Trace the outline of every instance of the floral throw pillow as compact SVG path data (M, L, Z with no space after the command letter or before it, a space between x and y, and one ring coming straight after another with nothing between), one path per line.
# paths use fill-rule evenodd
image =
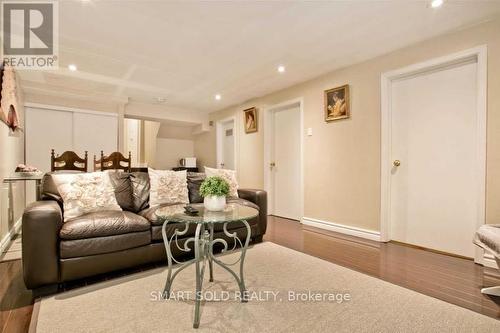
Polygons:
M107 210L118 211L122 210L116 201L114 189L107 173L103 172L87 173L53 174L52 177L63 200L64 216L64 222L88 213Z
M220 169L210 168L205 166L205 171L206 177L218 176L222 178L228 182L230 189L229 196L232 197L238 197L238 187L239 189L238 183L236 177L236 171L227 169Z
M150 206L154 206L162 204L173 204L177 203L188 204L189 202L187 179L187 171L155 170L148 167L148 172L150 180Z

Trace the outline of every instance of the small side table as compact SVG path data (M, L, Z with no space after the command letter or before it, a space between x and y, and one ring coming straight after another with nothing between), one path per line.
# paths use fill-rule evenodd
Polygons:
M36 201L41 200L41 183L43 176L41 173L40 175L32 176L21 176L15 175L7 177L4 178L3 182L9 184L9 196L11 195L12 189L12 185L14 182L25 181L35 181L36 185Z
M196 267L196 281L195 310L193 328L198 328L200 323L200 317L201 293L206 265L208 265L210 277L209 281L213 283L213 263L216 263L232 275L238 284L242 302L246 302L246 288L244 280L244 262L251 235L251 228L247 221L259 215L258 210L251 207L235 204L227 204L225 211L215 212L205 210L202 205L191 205L198 209L199 213L194 216L185 214L183 205L177 205L164 207L157 210L156 214L163 223L162 234L166 250L168 263L168 273L163 295L169 299L172 283L178 273L194 263ZM241 258L228 265L213 255L213 248L215 244L222 244L223 252L235 250L238 244L241 249ZM171 246L176 246L180 251L189 252L194 248L195 258L183 263L176 260L172 255ZM226 230L229 223L240 222L247 228L247 234L244 243L237 237L237 233ZM222 225L222 230L225 236L234 241L234 246L230 247L226 239L220 238L214 239L214 227L217 223ZM166 228L169 223L177 223L180 227L167 236ZM190 224L196 224L196 229L194 237L185 237L189 229ZM239 263L239 276L229 266ZM172 273L173 261L181 265ZM185 241L182 247L178 241L180 235Z
M32 176L27 176L15 175L4 178L3 182L9 184L9 195L8 193L9 199L8 218L10 226L14 222L13 195L13 189L12 187L13 183L23 181L35 181L36 187L36 201L41 200L41 183L43 176L42 174L38 175Z

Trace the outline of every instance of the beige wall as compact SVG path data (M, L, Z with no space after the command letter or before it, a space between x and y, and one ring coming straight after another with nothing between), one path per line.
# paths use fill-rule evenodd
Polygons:
M186 140L194 140L193 129L194 131L195 126L182 125L178 125L166 123L162 123L158 132L158 137L163 138L181 139Z
M181 139L163 138L157 138L156 149L156 158L155 163L153 166L154 168L159 169L166 170L179 166L179 159L187 157L192 157L194 150L194 141L190 140Z
M156 152L157 158L154 167L158 169L170 169L179 166L179 160L182 158L195 156L194 153L194 145L193 126L179 125L166 123L162 123L158 133Z
M240 124L243 116L242 110L256 105L261 111L267 106L302 97L304 101L304 128L313 128L313 137L304 136L305 168L304 172L305 190L305 216L357 227L374 230L380 229L380 84L381 73L484 44L488 45L488 120L487 177L487 223L499 223L500 219L500 32L500 20L495 20L417 44L377 58L327 74L315 79L266 96L249 101L239 106L212 113L209 119L216 120L236 114ZM259 133L245 134L241 125L238 130L240 140L238 162L241 187L263 187L263 137L262 114L260 114ZM351 119L325 124L323 117L323 90L349 83L351 90ZM215 125L210 132L199 136L195 143L195 153L202 165L215 166Z
M0 121L0 242L21 216L25 203L25 186L22 182L14 183L12 193L13 197L14 211L13 220L9 221L8 215L9 201L9 186L3 183L4 177L11 175L19 163L24 163L24 134L21 132L11 133L6 125ZM19 86L17 77L12 81L5 76L14 77L11 72L7 73L7 69L4 78L4 88L2 94L2 110L8 110L10 104L14 104L17 111L20 122L20 126L24 128L24 110L21 90L16 88ZM7 88L6 83L14 83L15 87L10 84ZM15 95L12 94L15 88Z

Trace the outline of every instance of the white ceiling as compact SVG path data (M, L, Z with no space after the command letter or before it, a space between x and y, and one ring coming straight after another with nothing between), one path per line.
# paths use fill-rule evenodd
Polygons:
M60 70L56 72L20 71L24 86L28 91L49 92L70 96L86 96L108 98L129 98L134 102L153 103L158 96L166 98L166 106L177 106L191 111L208 112L241 103L251 98L276 91L336 69L374 57L422 40L491 18L500 12L500 1L446 1L441 8L431 9L428 1L349 1L315 2L290 1L284 2L204 2L77 0L73 1L60 1ZM66 68L69 63L78 65L78 72L69 72ZM279 64L286 65L286 73L280 75L276 69ZM222 100L214 101L215 93L222 94Z

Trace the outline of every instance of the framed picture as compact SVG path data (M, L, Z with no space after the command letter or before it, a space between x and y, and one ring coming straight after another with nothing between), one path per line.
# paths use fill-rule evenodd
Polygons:
M258 131L258 110L254 107L244 110L244 118L245 130L246 134L256 132Z
M337 120L341 119L345 119L350 117L350 106L349 85L345 85L327 90L324 92L325 106L325 121L328 122Z

